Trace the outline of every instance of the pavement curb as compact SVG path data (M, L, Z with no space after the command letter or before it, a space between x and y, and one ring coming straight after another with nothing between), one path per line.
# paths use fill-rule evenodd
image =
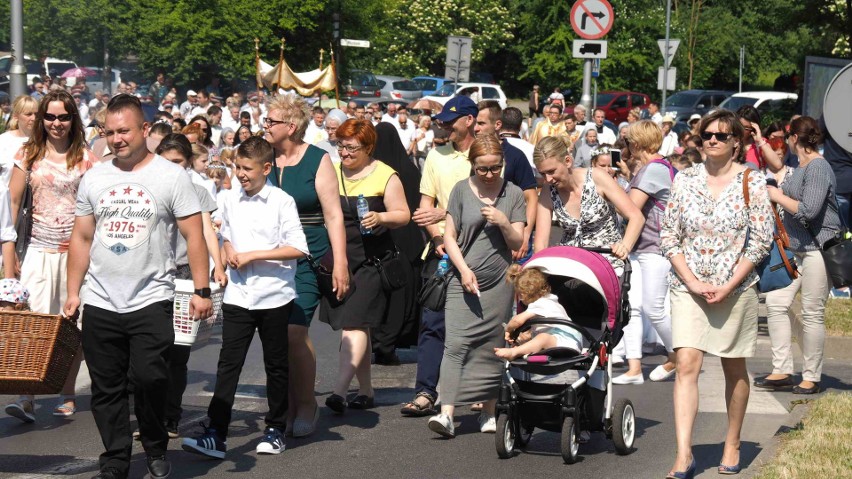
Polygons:
M797 428L803 419L811 409L811 400L803 400L802 402L794 401L791 409L783 425L780 426L758 455L744 472L748 469L749 473L746 477L756 477L761 471L763 466L771 462L775 457L783 439L787 433Z

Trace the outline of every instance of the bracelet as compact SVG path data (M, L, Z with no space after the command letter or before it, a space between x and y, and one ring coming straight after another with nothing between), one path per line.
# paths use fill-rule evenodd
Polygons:
M767 145L769 141L764 138L757 146L759 147L757 148L762 148L762 147Z

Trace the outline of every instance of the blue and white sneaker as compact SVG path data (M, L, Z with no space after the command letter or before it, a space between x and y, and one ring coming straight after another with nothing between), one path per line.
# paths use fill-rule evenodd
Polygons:
M215 429L207 427L202 423L204 429L204 433L198 437L190 438L184 438L182 442L182 447L185 451L196 454L204 455L213 458L220 459L224 459L227 449L226 442L219 437Z
M264 435L260 442L256 448L256 453L261 454L279 454L285 450L284 437L279 429L271 427L267 427L264 432Z

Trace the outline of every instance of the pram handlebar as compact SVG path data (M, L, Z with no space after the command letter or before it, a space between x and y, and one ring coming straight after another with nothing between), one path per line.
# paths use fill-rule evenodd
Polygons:
M512 333L512 338L516 339L520 333L530 329L534 325L542 324L551 325L560 325L569 327L580 332L582 336L592 344L599 340L593 336L584 328L569 320L558 318L532 318L526 322Z

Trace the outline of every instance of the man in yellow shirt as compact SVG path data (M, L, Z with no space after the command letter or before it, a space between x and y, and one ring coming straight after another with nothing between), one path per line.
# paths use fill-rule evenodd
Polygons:
M565 134L565 125L561 117L562 109L558 106L552 105L546 108L547 114L547 118L537 124L535 129L530 139L530 143L534 145L544 137L553 136L557 136Z
M443 242L446 212L450 193L457 183L471 175L471 166L468 160L469 149L474 140L474 129L478 112L477 106L468 96L460 95L449 100L440 113L433 118L437 124L449 134L449 141L445 144L432 149L425 159L420 185L421 199L419 207L412 216L412 220L425 229L432 245L426 252L424 274L433 274L439 258L445 253ZM418 344L418 366L414 400L402 406L401 413L406 416L420 417L435 414L434 404L437 398L437 386L444 347L444 312L423 309Z

